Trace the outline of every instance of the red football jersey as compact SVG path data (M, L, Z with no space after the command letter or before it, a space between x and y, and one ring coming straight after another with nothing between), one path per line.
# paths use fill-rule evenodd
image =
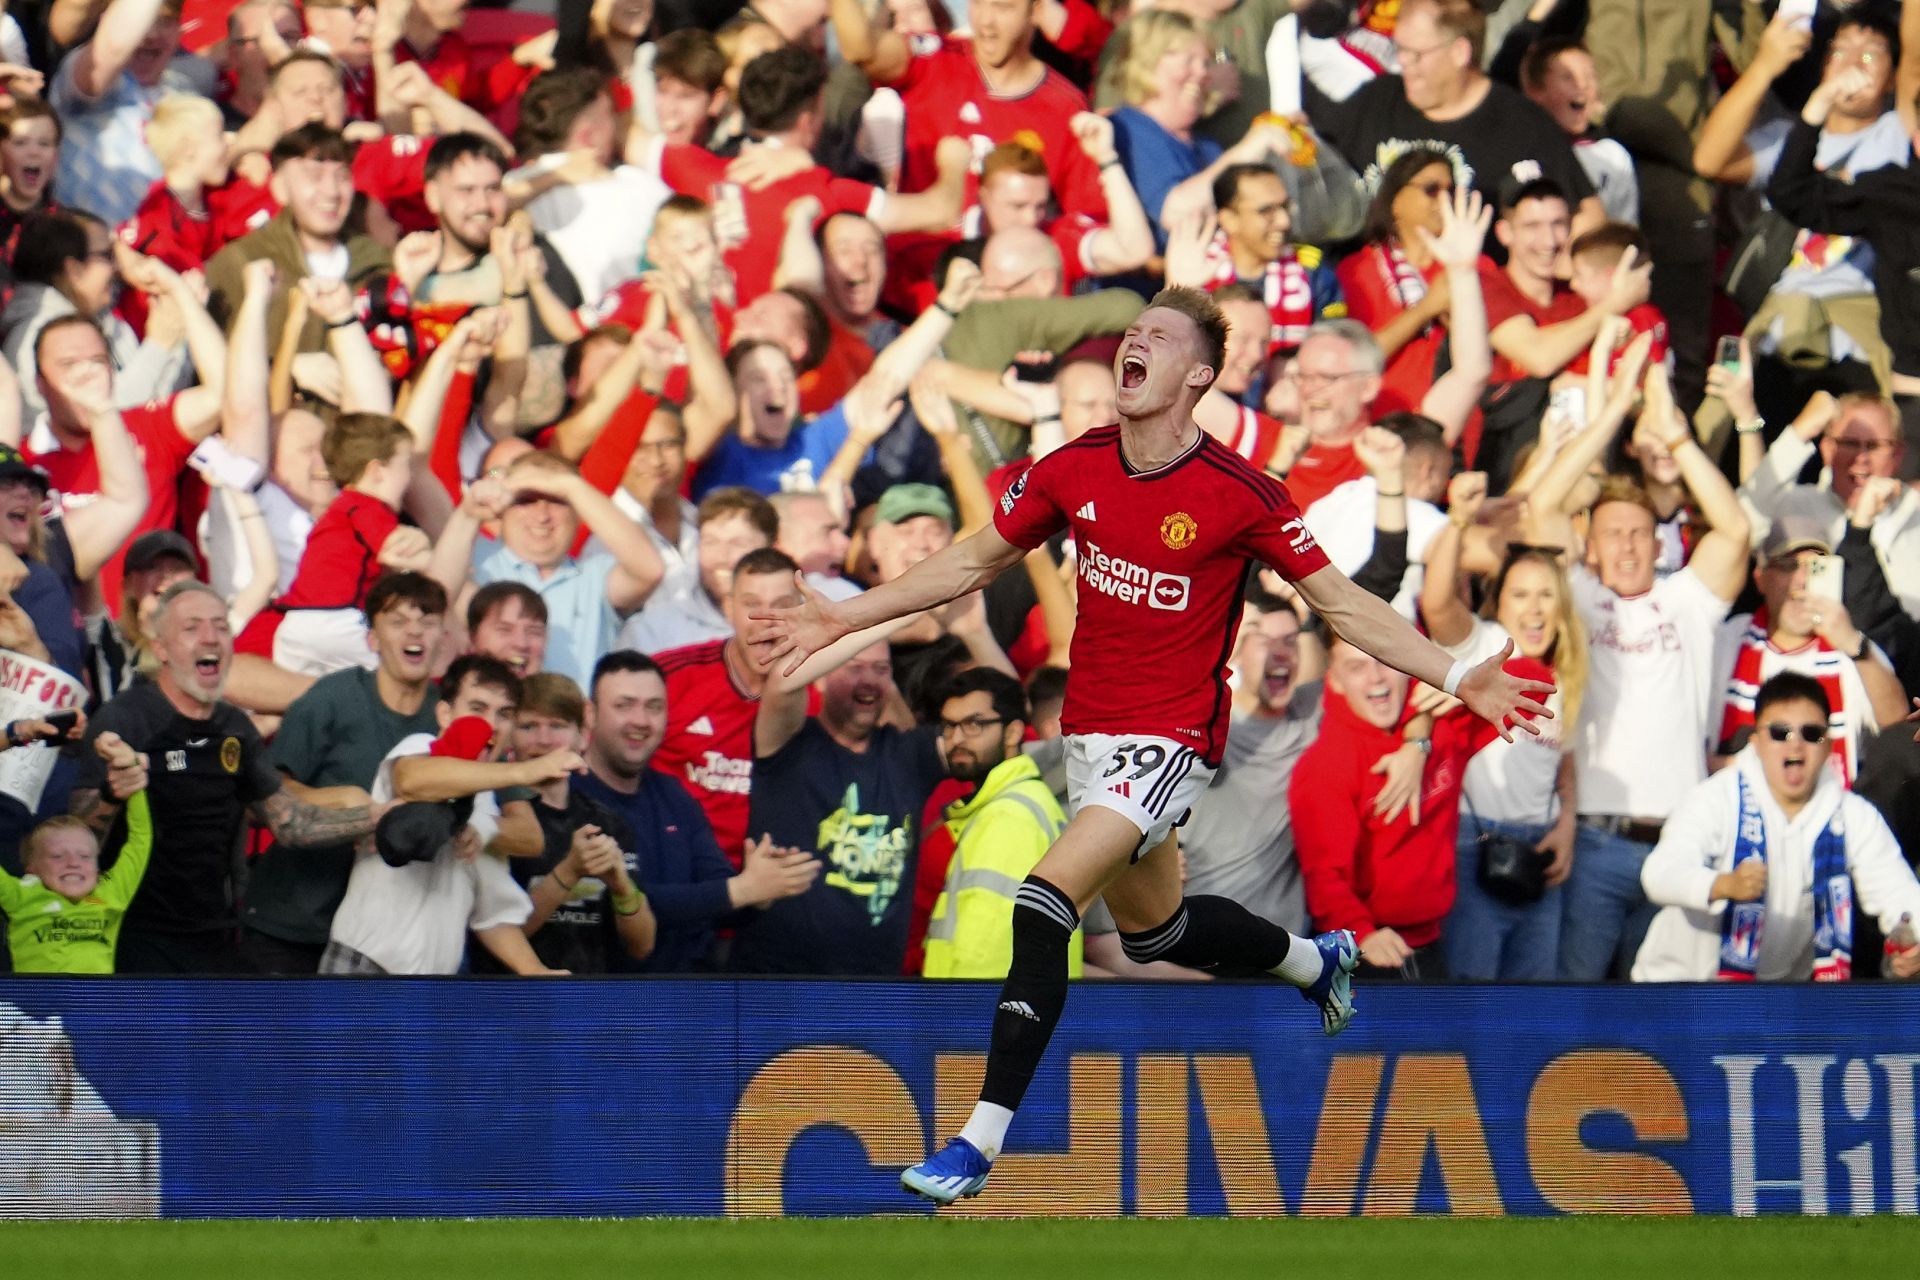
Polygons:
M101 569L99 580L103 600L115 618L120 614L123 567L127 546L143 532L176 528L180 514L180 485L187 458L195 448L174 425L174 397L121 411L122 420L141 452L151 499L147 511L119 551ZM45 470L55 497L64 511L92 503L99 493L99 465L91 441L83 449L69 450L57 445L43 452L35 449L31 438L21 452L28 462Z
M1349 442L1330 444L1315 442L1305 449L1287 472L1287 487L1303 510L1348 481L1364 478L1368 474Z
M1068 733L1147 734L1188 743L1211 765L1217 765L1226 737L1231 700L1226 678L1247 579L1258 561L1294 581L1329 564L1283 484L1251 466L1230 448L1204 432L1183 456L1150 472L1135 472L1122 457L1119 426L1092 430L1032 465L1001 498L995 513L996 528L1011 544L1031 550L1065 527L1075 540L1079 584L1077 620L1063 726Z
M720 640L674 649L658 656L667 686L668 722L664 737L651 762L654 768L682 782L706 813L721 851L739 868L747 834L753 750L753 729L759 698L741 688L729 669L723 653L726 641Z
M968 204L973 203L980 164L995 145L1018 137L1043 155L1056 201L1066 215L1086 214L1099 223L1106 223L1108 213L1097 170L1068 127L1073 116L1089 109L1086 97L1059 73L1049 68L1036 88L1018 97L995 97L981 77L967 37L923 35L908 39L913 55L901 78L889 85L900 93L906 109L903 167L898 189L908 193L926 189L936 181L935 149L944 136L962 136L972 144L974 173L968 181Z
M363 607L370 587L384 571L377 558L381 547L400 522L397 513L378 499L356 490L344 490L318 519L310 533L293 580L287 592L254 617L236 640L235 650L271 657L278 625L288 610Z
M697 146L671 145L658 149L658 172L663 182L675 191L716 205L736 195L743 207L748 237L725 252L724 261L736 278L736 301L742 305L771 290L785 232L786 209L795 201L810 195L822 205L822 219L837 213L854 213L876 219L885 203L885 192L871 185L839 177L821 165L756 191L727 181L726 173L731 161Z
M208 211L198 215L191 212L163 180L154 182L132 217L118 228L119 239L138 253L157 259L178 273L201 269L220 244L219 223L209 204ZM146 293L130 288L121 292L115 308L137 332L143 335L150 305Z
M437 230L438 221L427 208L424 198L426 157L435 137L399 134L385 136L362 144L355 153L352 167L355 189L380 202L404 233Z
M1651 303L1641 303L1623 314L1631 327L1625 338L1610 355L1608 361L1608 374L1612 373L1623 356L1626 348L1643 333L1652 335L1648 359L1648 364L1665 364L1670 353L1667 323L1663 313ZM1582 352L1567 368L1568 373L1583 375L1589 371L1590 363L1590 349Z

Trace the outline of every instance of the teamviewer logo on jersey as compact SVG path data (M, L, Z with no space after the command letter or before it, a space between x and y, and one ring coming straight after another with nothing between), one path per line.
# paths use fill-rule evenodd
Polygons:
M1187 607L1192 582L1188 576L1157 572L1152 577L1147 596L1147 600L1151 608L1168 611L1180 611Z

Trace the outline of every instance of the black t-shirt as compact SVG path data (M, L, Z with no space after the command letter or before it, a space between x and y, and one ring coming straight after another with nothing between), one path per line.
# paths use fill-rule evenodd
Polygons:
M778 753L755 759L749 831L768 833L775 844L811 850L826 864L807 893L771 904L738 931L730 963L736 971L830 975L897 975L904 957L918 851L920 818L933 790L945 775L932 727L904 733L890 727L876 728L865 752L855 753L837 743L813 718Z
M127 929L178 934L220 929L234 923L232 876L248 807L282 789L279 776L269 763L264 744L246 716L230 704L218 703L209 719L195 719L179 713L154 681L143 681L105 704L90 722L77 787L104 790L104 764L91 747L95 736L110 729L149 758L149 798L154 828L151 861L126 918ZM124 838L124 819L118 819L104 846L108 857L116 857Z
M596 974L627 968L625 947L619 938L609 890L601 880L583 876L573 891L529 940L535 952L547 967L566 969L575 974ZM534 797L532 806L544 836L544 852L537 858L511 858L507 865L516 882L529 891L552 872L568 854L575 831L593 825L613 837L625 856L628 872L639 888L645 888L637 869L637 841L631 828L622 816L570 785L566 807L557 809ZM471 968L478 973L505 973L507 968L481 947L470 948Z
M1458 120L1432 121L1408 104L1400 77L1382 76L1366 84L1344 103L1332 105L1324 114L1334 141L1372 190L1388 166L1408 148L1424 139L1442 145L1450 154L1457 177L1465 177L1495 208L1503 185L1542 177L1555 182L1575 206L1595 191L1574 155L1570 139L1543 109L1512 88L1495 82L1480 105ZM1489 251L1499 256L1497 241L1488 236Z

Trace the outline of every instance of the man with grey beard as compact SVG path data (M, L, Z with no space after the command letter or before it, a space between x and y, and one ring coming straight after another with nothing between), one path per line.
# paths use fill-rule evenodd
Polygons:
M187 579L161 593L152 626L157 673L106 703L88 724L88 740L110 730L149 759L154 831L150 867L129 909L119 944L115 971L126 973L223 973L241 970L235 932L236 869L247 815L271 831L278 845L307 848L342 844L370 833L385 807L362 803L327 809L295 800L285 789L260 737L245 714L220 697L234 656L226 603L205 583ZM102 835L102 848L116 850L126 837L118 812L122 800L97 753L86 751L70 809Z

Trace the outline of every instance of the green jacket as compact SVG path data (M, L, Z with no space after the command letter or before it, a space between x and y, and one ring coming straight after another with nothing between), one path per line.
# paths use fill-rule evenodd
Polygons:
M957 840L945 884L932 913L924 947L923 976L930 978L1004 979L1011 964L1013 902L1018 888L1066 825L1065 815L1032 759L1021 753L993 768L974 796L949 807L945 823ZM1078 930L1069 944L1069 977L1079 977L1082 969L1082 939Z
M285 325L291 288L310 273L289 213L284 210L260 228L224 246L207 262L206 277L210 295L208 309L215 321L228 329L245 294L243 270L247 263L266 257L275 263L277 274L268 315L269 351L276 349ZM387 248L364 234L346 234L348 257L346 282L357 290L376 274L391 267ZM326 350L325 323L311 314L304 325L298 350L303 353Z
M1146 306L1138 294L1126 289L1110 289L1068 298L1024 298L976 303L968 307L954 324L942 350L946 358L961 366L998 373L1009 367L1020 352L1044 350L1060 356L1090 337L1121 334ZM1026 457L1028 450L1027 427L959 407L962 422L970 425L975 461L985 475L1012 458Z
M0 869L0 909L8 917L8 938L14 971L24 973L113 974L117 939L125 913L140 884L149 861L153 831L146 791L132 795L125 807L127 837L115 866L101 875L95 890L77 903L47 888L36 876L17 877Z

